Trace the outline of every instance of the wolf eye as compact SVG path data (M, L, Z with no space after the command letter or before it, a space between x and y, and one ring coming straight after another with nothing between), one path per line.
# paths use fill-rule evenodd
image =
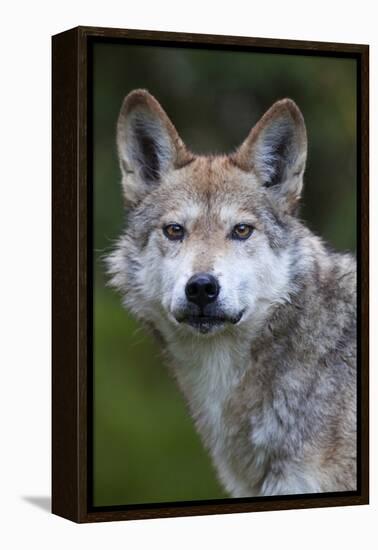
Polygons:
M169 240L182 240L184 236L185 232L184 227L178 224L169 224L163 227L164 236L165 235Z
M235 225L232 231L231 237L234 239L241 240L245 240L249 238L253 232L254 228L250 225L246 224L239 224Z

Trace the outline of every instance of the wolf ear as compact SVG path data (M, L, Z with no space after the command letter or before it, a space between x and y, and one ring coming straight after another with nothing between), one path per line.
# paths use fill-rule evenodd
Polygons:
M185 147L172 123L156 99L145 90L133 90L124 100L118 120L117 129L117 143L124 193L127 203L135 204L171 170L182 167L190 161L192 157Z
M278 203L280 207L289 212L294 211L301 193L303 185L303 175L305 167L307 152L307 141L306 130L303 117L297 105L291 99L285 99L274 103L253 128L248 136L233 157L236 164L246 171L254 171L262 185L270 190L273 198Z

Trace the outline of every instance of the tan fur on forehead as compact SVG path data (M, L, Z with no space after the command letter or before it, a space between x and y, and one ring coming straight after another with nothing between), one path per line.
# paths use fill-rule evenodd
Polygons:
M167 183L173 187L175 184L180 186L180 191L186 193L191 194L195 198L206 199L216 202L218 197L223 201L226 194L235 201L243 203L246 194L257 192L259 188L257 180L253 173L247 174L235 165L231 157L226 155L222 156L196 156L193 162L184 168L171 174Z

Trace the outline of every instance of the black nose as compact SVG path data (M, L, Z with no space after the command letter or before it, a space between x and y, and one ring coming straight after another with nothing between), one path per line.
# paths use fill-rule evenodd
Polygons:
M208 304L216 300L219 293L219 284L216 278L210 274L206 273L199 273L192 276L187 283L185 289L186 296L188 300L202 308Z

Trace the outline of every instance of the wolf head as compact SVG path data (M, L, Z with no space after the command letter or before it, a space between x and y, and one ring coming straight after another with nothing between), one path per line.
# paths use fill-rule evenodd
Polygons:
M126 211L127 226L108 262L112 285L121 291L126 306L140 319L161 329L182 334L212 334L232 330L247 324L257 326L266 319L272 307L288 299L291 290L290 233L302 188L307 148L306 130L301 112L293 101L286 99L276 102L253 128L240 147L228 156L195 156L187 149L170 120L156 99L144 90L135 90L124 99L118 121L117 141Z

